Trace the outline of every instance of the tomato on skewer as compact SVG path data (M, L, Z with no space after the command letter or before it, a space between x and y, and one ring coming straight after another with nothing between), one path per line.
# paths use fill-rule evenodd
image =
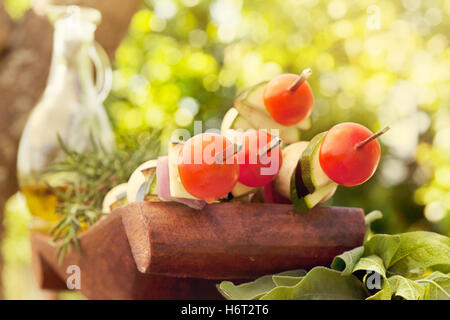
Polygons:
M263 98L265 106L267 110L275 121L285 126L291 126L296 124L307 118L311 114L314 104L314 98L311 87L306 80L311 75L311 69L306 69L300 76L293 74L283 74L276 77L269 82L264 90Z
M205 200L207 203L211 203L220 198L228 194L236 184L239 176L239 166L233 152L227 152L234 146L231 142L221 135L212 133L203 133L193 137L186 142L180 152L178 164L178 169L181 181L184 187L190 194L199 199ZM227 154L231 154L230 158L224 159Z
M261 187L271 182L278 173L282 163L282 157L281 148L278 146L280 141L278 137L274 137L264 130L249 130L237 138L237 140L242 146L242 150L238 152L237 157L240 168L239 178L238 181L243 184L250 187Z
M338 184L349 187L355 186L363 183L369 179L374 173L379 163L381 150L379 143L376 138L388 130L388 127L374 134L368 128L356 123L347 122L336 125L329 130L325 136L320 147L319 156L320 165L322 169L329 178Z

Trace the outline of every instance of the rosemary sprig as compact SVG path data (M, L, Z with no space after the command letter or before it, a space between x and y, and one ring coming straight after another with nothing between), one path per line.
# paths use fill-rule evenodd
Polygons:
M51 229L50 233L53 237L52 241L58 245L57 254L61 262L66 254L71 248L72 243L81 254L82 252L78 237L79 233L94 224L102 216L101 207L105 194L113 187L126 181L138 165L145 161L156 157L159 153L159 131L155 131L150 134L146 133L133 137L120 137L115 151L108 152L91 137L92 150L85 152L77 152L68 148L59 137L59 142L65 154L65 158L51 167L47 172L58 173L69 173L76 176L76 181L62 187L50 187L59 199L56 211L60 218L57 224Z

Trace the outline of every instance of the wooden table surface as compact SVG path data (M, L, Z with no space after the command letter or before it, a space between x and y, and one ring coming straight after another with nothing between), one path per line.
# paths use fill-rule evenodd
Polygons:
M34 274L41 288L55 290L67 289L66 281L71 274L67 267L74 265L80 268L81 291L88 299L217 299L221 297L214 286L222 280L246 282L265 274L270 274L290 269L309 268L318 265L328 266L334 256L361 245L365 234L364 213L362 209L338 207L318 207L300 215L296 213L291 205L252 203L224 203L208 205L200 212L176 203L150 202L139 202L125 205L117 209L80 235L80 241L83 252L81 256L74 248L67 254L62 264L58 263L55 246L50 244L50 236L35 233L31 235Z

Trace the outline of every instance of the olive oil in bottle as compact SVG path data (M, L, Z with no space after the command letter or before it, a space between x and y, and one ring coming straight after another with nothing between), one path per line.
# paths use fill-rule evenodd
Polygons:
M29 226L31 230L47 232L57 223L59 217L56 211L58 203L60 200L51 187L44 185L29 185L22 187L21 191L25 197L28 208L33 218ZM64 188L60 187L61 191Z

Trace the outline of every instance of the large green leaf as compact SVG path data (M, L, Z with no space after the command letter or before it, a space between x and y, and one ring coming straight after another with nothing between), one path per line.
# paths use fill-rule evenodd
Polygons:
M406 276L410 273L421 274L428 268L433 267L439 270L447 270L450 264L450 238L434 233L422 231L412 232L395 235L375 235L364 245L365 249L364 256L375 254L382 258L385 266L390 273Z
M401 276L397 275L390 277L387 282L384 283L382 289L374 295L368 298L368 300L382 300L391 299L393 296L408 300L417 300L421 299L432 300L450 300L450 276L439 272L434 272L426 277L414 280Z
M224 281L220 283L217 287L219 291L226 299L233 300L253 300L259 298L277 286L272 277L280 276L278 277L301 277L305 275L307 271L300 269L296 270L292 270L283 272L276 275L269 275L263 276L259 278L254 281L238 285L234 285L231 281Z
M365 299L367 296L367 292L361 282L353 275L342 276L340 272L323 267L316 267L311 270L308 273L297 285L289 287L276 287L261 298L263 300L338 300L346 300Z
M342 275L349 275L352 273L355 266L358 262L362 256L364 252L364 247L361 246L345 252L340 255L336 256L333 260L331 266L334 269L342 272Z
M386 277L386 270L382 259L376 255L371 255L366 257L361 258L356 265L353 270L353 272L360 271L364 271L367 273L363 278L363 282L368 289L374 290L378 289L379 291L374 294L367 299L372 300L391 300L391 289ZM379 285L381 287L376 288L375 285Z
M307 273L307 272L303 270L303 272L299 272L298 275L291 275L284 273L286 274L279 274L273 275L272 279L276 286L293 286L300 282Z
M355 272L359 270L364 271L371 271L375 272L379 274L384 278L386 277L386 270L382 259L376 255L372 255L365 257L361 258L355 266L353 270L353 272Z
M392 259L395 255L401 243L401 239L399 235L392 235L378 234L370 238L364 245L364 252L363 256L375 255L379 257L383 260L385 266L388 267Z
M414 281L399 275L396 275L389 278L388 279L389 284L392 296L397 296L407 300L422 300L425 292L425 287Z
M386 280L384 280L381 287L381 290L366 299L367 300L391 300L392 294L391 288L389 282Z
M436 271L423 278L415 281L421 284L426 286L425 291L425 299L434 300L450 300L450 275Z
M332 262L331 267L336 270L341 271L343 275L348 275L352 273L355 266L363 255L364 253L364 248L365 247L361 246L345 252L335 257ZM370 228L372 223L377 220L382 218L382 213L377 210L371 212L365 216L366 232L365 240L370 233L371 229Z
M394 297L405 299L450 299L450 277L445 270L450 270L450 238L438 234L427 232L412 232L396 235L374 235L361 247L355 248L335 257L331 265L333 269L322 267L313 268L306 275L304 270L296 270L271 276L265 276L249 283L236 286L230 282L224 282L218 287L222 294L229 299L348 299L388 300ZM380 215L376 212L368 217L368 224ZM361 281L352 273L359 272L366 272ZM424 277L423 273L430 269L438 270Z
M389 272L406 276L411 272L418 274L423 274L427 268L437 268L442 269L446 266L450 266L450 238L431 232L419 231L400 234L400 244L395 254L388 265Z
M363 256L355 266L352 271L365 270L375 271L383 277L382 289L367 299L391 299L393 295L405 299L422 299L425 294L425 286L419 280L415 281L405 277L413 275L422 275L426 269L431 267L443 270L449 268L450 258L450 238L438 234L427 232L411 232L392 236L390 235L376 235L366 242ZM428 296L432 296L446 297L447 291L441 289L438 284L429 279ZM439 279L446 283L441 275Z
M252 300L257 299L272 289L276 286L272 279L272 275L268 275L257 279L254 281L235 286L232 282L228 281L224 281L220 283L217 287L219 291L226 299L231 300Z

